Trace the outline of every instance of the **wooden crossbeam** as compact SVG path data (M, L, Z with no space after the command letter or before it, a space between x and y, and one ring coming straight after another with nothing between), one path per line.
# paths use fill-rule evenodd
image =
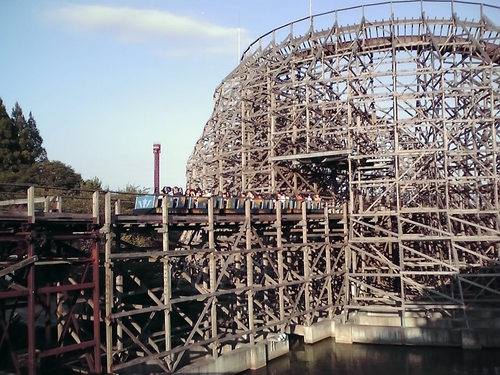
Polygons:
M12 273L33 263L37 261L38 257L37 256L33 256L33 257L23 260L6 268L0 270L0 278Z

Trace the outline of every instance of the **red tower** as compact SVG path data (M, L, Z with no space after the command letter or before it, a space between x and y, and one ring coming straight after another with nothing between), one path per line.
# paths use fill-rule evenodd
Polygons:
M155 143L154 145L153 143L154 164L154 194L159 194L160 190L160 160L161 144L157 143Z

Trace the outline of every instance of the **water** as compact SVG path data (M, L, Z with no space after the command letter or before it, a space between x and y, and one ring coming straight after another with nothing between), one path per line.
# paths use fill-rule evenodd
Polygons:
M242 375L320 375L328 374L349 375L418 375L422 374L429 375L447 374L460 375L500 375L500 350L494 349L472 350L465 350L458 348L391 346L351 344L336 344L333 339L328 339L312 345L305 345L301 341L290 341L291 352L286 355L269 362L267 366L258 370L242 372Z

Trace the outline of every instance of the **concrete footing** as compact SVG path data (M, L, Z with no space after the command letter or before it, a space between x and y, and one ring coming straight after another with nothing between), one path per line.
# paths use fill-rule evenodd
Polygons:
M338 320L323 320L308 327L304 326L298 326L290 327L289 333L302 336L306 344L312 344L330 337L335 337L335 341L339 343L353 343L399 345L424 346L438 346L461 347L465 349L500 348L500 331L497 321L487 321L483 319L480 326L464 328L464 322L453 321L434 316L427 318L417 316L413 317L409 316L405 318L406 326L402 326L400 317L389 314L358 314L346 323L342 323Z
M376 326L345 324L341 325L337 324L335 331L335 341L341 343L358 343L379 344L402 345L427 346L440 346L461 347L465 349L475 349L500 347L500 340L499 331L491 331L455 330L444 328L412 327Z
M288 333L297 335L302 336L306 344L313 344L322 340L329 338L334 337L335 327L335 320L325 319L314 324L310 326L293 326L289 328Z
M401 326L401 317L381 314L374 315L370 314L360 314L344 324L336 324L334 333L336 342L343 343L356 343L402 345L427 346L440 346L461 347L465 349L500 348L500 329L495 326L494 322L482 320L481 325L470 321L469 327L465 329L463 320L459 321L440 317L432 317L426 318L418 317L405 317L405 326ZM482 326L489 324L488 329ZM476 325L471 327L472 323Z
M287 329L287 333L303 336L305 344L312 344L334 336L337 343L351 343L426 346L440 346L461 347L465 349L500 348L500 331L497 320L492 322L482 321L481 326L467 329L458 326L457 321L448 321L440 317L405 317L406 326L402 326L400 317L389 314L359 314L354 316L345 323L341 323L340 319L331 320L327 319L318 322L310 326L291 326ZM226 352L217 359L209 359L197 362L182 368L179 373L201 374L214 373L236 373L251 369L257 369L263 367L271 360L289 352L289 341L265 341L252 346L247 346Z
M225 353L215 359L210 359L198 361L179 370L177 373L190 374L216 374L227 373L225 374L237 373L251 369L254 370L263 367L271 360L289 352L289 340L284 341L265 341L252 346L245 346Z

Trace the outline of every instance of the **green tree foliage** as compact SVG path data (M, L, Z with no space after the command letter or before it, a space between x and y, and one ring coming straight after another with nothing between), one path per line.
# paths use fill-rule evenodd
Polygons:
M81 188L81 189L85 190L94 191L98 191L103 190L102 186L102 182L99 178L95 176L94 178L86 180L82 183Z
M16 102L12 111L11 119L17 129L20 149L21 153L20 158L21 163L27 165L31 165L36 162L41 162L47 159L46 149L42 146L43 140L36 125L36 122L31 112L30 112L28 121L25 117L21 108L17 102Z
M20 132L21 147L23 147L23 141L24 143L24 149L31 150L30 160L34 162L42 162L47 160L47 154L45 149L42 144L43 144L43 139L40 134L36 124L36 122L31 112L30 111L29 116L27 123L27 126L25 130Z
M20 182L27 183L35 183L42 186L58 188L71 189L79 188L83 182L82 176L71 167L59 161L52 161L47 160L33 164L24 170L24 176L20 176Z
M18 146L19 150L19 165L30 165L29 158L30 151L25 147L27 146L24 141L21 137L21 134L27 126L26 120L22 110L18 103L16 102L14 107L11 113L11 121L14 127L14 131L16 132L17 138L16 142Z
M43 146L43 140L37 127L36 121L31 112L27 121L20 106L16 101L10 118L0 98L0 183L6 183L13 184L17 183L37 185L69 189L79 188L83 181L81 175L72 168L60 161L48 161L46 150Z
M125 188L119 190L119 193L129 194L136 195L141 195L148 194L148 189L140 186L138 185L127 184Z
M13 178L12 174L18 172L21 162L20 155L21 151L17 129L14 123L8 115L2 100L0 97L0 179L4 179L10 182Z
M102 191L102 182L96 177L86 180L82 180L78 189L63 192L63 207L65 212L80 213L92 213L93 197L93 193L96 191ZM99 203L101 214L104 214L104 194L100 194L99 199Z

